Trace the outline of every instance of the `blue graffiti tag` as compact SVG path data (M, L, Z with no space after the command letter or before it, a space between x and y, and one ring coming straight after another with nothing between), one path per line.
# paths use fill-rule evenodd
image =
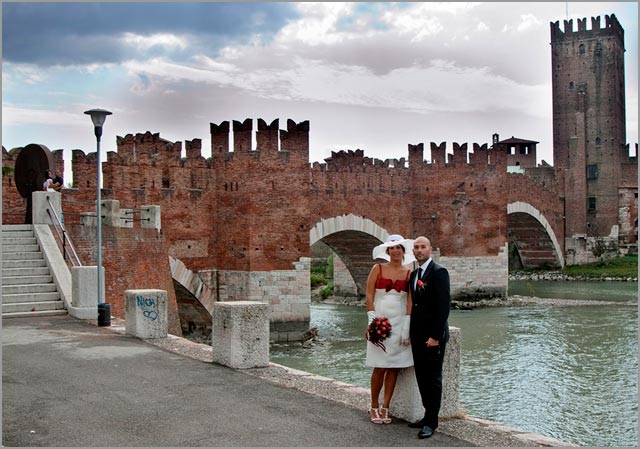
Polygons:
M159 314L155 311L145 310L144 312L143 310L143 315L148 318L155 321L157 319L158 315Z
M156 302L153 298L149 298L140 296L136 296L137 303L138 307L153 307L157 308ZM154 321L158 318L158 312L155 310L143 310L143 316L150 319Z
M153 298L149 298L138 296L136 297L137 301L137 305L140 306L152 306L156 303L155 302Z

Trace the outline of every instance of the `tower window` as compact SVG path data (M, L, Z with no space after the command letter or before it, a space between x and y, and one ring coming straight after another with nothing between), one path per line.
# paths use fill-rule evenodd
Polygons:
M584 44L580 44L579 47L579 54L585 54L585 48Z
M598 166L594 164L595 165L587 165L587 179L597 179L598 175Z
M587 200L587 210L590 211L595 211L596 209L596 198L594 197L588 197Z
M600 137L596 137L595 142L596 145L601 145L601 139Z
M572 80L569 84L569 90L573 91L575 86L574 87L574 83Z

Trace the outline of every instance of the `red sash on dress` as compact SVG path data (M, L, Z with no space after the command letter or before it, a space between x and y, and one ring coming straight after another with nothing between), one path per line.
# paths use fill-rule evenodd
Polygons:
M385 289L386 293L393 289L399 292L403 291L408 292L410 271L408 271L406 279L393 281L393 280L382 277L382 268L380 265L380 273L376 281L375 289Z

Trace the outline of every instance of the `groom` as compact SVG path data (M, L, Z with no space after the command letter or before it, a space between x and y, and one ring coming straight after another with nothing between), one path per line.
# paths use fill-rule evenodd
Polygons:
M408 424L413 428L420 428L418 438L422 439L431 437L438 426L438 417L442 393L442 371L446 344L449 339L448 319L450 307L450 283L448 270L431 259L432 248L430 242L426 237L421 236L415 239L413 252L419 266L410 276L411 297L413 302L410 323L410 338L414 362L415 375L425 411L424 417L419 422Z

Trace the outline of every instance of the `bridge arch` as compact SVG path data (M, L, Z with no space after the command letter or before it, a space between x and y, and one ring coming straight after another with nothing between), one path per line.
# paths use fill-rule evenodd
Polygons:
M321 220L314 225L310 231L310 242L311 246L321 241L331 248L340 258L344 263L356 284L358 296L366 296L366 280L373 264L372 251L374 247L387 239L389 232L371 220L357 215L349 214Z
M519 201L507 204L509 242L515 244L524 266L535 266L551 260L549 256L551 254L557 265L564 268L565 262L561 246L551 225L541 212L530 204L525 202Z

